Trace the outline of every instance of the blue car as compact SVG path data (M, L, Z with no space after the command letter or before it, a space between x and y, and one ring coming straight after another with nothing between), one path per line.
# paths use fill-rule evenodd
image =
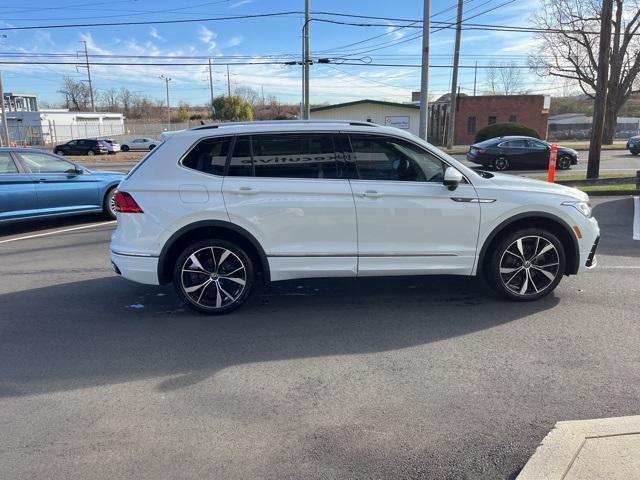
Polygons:
M114 196L116 188L126 174L116 172L92 171L78 164L44 151L26 148L0 148L0 224L21 220L55 217L96 212L102 212L109 218L114 219L116 215Z

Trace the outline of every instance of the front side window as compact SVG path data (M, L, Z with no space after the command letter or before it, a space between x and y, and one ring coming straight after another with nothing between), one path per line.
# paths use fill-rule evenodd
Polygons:
M524 140L512 140L510 141L502 142L499 146L499 147L510 148L523 148L527 146L526 141Z
M18 173L17 168L11 156L8 152L0 152L0 174L11 174Z
M351 135L351 143L360 180L369 180L407 181L428 182L443 182L445 166L443 162L428 152L408 142L398 139L386 137Z
M187 155L182 162L182 166L206 173L216 175L223 175L229 149L231 137L225 137L223 138L209 138L201 140Z
M32 173L70 173L75 171L75 166L72 164L58 157L52 155L37 153L17 153L20 159Z
M529 147L537 149L546 149L547 147L547 145L539 141L533 140L528 140L528 143Z
M284 134L275 134L237 137L228 175L233 176L247 176L284 178L331 179L337 179L336 155L334 149L332 134Z

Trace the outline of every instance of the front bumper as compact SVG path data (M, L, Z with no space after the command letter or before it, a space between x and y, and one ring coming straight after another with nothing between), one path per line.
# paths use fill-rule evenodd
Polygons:
M158 276L158 258L156 257L118 253L111 251L110 254L112 266L115 272L121 275L125 278L140 283L154 285L159 285Z
M599 226L595 218L590 218L578 226L583 234L583 238L579 240L580 253L579 257L580 265L579 263L578 273L590 270L597 266L597 260L596 253L600 239L600 231Z

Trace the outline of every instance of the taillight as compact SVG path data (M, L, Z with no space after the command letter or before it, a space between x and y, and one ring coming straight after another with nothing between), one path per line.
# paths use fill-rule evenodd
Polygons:
M134 199L129 193L121 191L117 191L114 197L114 199L116 206L116 210L120 213L143 213L143 211Z
M485 153L487 153L487 149L480 149L479 148L478 153L484 154Z

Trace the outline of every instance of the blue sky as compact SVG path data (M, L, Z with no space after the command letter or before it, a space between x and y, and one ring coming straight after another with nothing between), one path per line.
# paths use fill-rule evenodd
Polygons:
M226 93L226 67L215 64L227 56L245 56L254 65L230 66L232 88L246 86L288 102L298 102L300 94L300 66L255 65L263 55L278 55L295 60L300 57L302 16L292 15L285 17L187 23L180 24L66 28L0 32L0 52L13 54L16 61L24 54L43 53L75 53L82 48L82 39L87 41L89 53L101 55L208 56L214 61L214 94ZM31 0L22 4L17 0L4 0L0 5L0 26L12 26L184 19L303 10L304 0L119 0L90 2L86 0ZM389 26L361 27L329 24L311 21L311 47L315 58L327 56L382 63L418 64L422 41L416 37L419 30ZM331 64L311 66L311 103L327 102L334 103L364 98L406 101L419 84L420 69ZM161 73L171 77L171 104L181 100L193 104L204 104L209 98L207 59L185 60L185 62L201 62L202 66L147 66L139 64L144 60L128 59L129 66L92 66L93 85L100 91L123 86L158 99L164 99L164 81L158 78ZM526 63L526 55L536 49L535 39L528 33L463 31L461 65L487 65L490 61ZM35 92L43 100L54 103L61 101L59 90L63 74L84 79L84 71L72 65L25 66L21 65L1 65L6 91ZM422 15L422 0L311 0L311 10L417 19ZM496 7L500 8L475 18L470 22L526 26L538 0L465 0L465 18ZM454 31L442 30L431 35L431 64L448 66L452 60ZM441 94L450 88L451 68L431 68L430 93ZM451 21L455 19L455 0L432 0L432 11L434 20ZM526 72L526 88L541 93L553 93L557 87ZM473 87L473 69L463 69L459 80L463 91L470 93ZM481 68L478 75L478 91L485 89L485 75ZM375 36L380 37L346 47Z

